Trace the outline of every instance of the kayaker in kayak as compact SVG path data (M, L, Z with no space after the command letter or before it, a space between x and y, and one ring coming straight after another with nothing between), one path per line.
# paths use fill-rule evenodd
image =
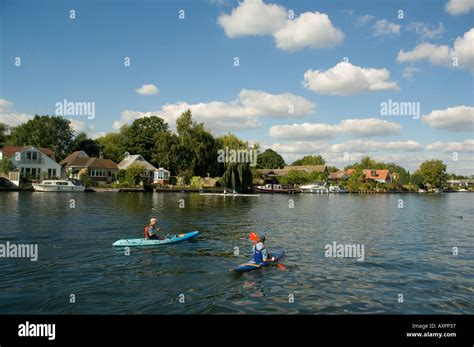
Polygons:
M260 235L259 238L258 242L253 246L253 251L254 261L256 264L260 264L265 262L274 261L274 259L269 253L266 245L265 244L265 235Z
M145 238L147 239L151 239L162 240L166 238L168 236L163 234L160 230L157 225L158 220L155 218L151 218L150 221L149 225L145 227Z

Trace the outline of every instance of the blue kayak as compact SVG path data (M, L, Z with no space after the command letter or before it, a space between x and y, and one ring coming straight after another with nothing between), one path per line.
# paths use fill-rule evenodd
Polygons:
M194 231L186 233L173 236L162 240L150 239L141 238L129 239L125 239L119 240L113 243L113 246L131 247L134 246L156 246L160 245L171 244L187 240L194 238L199 234L199 231Z
M270 255L275 258L275 261L271 262L263 262L258 264L256 263L252 260L248 262L241 264L232 270L235 271L240 272L249 271L263 267L268 265L271 263L275 263L282 258L285 254L285 250L283 249L281 250L276 250L272 252L270 252Z

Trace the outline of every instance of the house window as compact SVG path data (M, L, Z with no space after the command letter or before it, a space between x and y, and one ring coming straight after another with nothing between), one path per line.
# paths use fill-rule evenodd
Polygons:
M378 175L377 171L371 171L371 176L377 177Z

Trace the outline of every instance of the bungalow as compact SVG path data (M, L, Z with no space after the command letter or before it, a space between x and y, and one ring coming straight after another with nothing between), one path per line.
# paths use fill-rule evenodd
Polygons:
M154 180L154 173L157 169L140 155L128 155L118 164L118 168L121 170L126 170L131 166L134 164L143 166L144 170L141 176L146 182L150 182Z
M53 150L48 148L39 148L32 146L4 146L0 151L0 161L4 158L9 158L15 169L19 171L21 176L33 179L38 179L45 178L49 179L62 177L61 165L55 161L55 154Z
M94 157L89 157L85 151L75 151L59 163L66 170L67 174L70 178L79 178L79 171L86 169L89 177L92 181L101 184L110 183L115 180L118 170L118 165L109 159L98 158Z
M389 170L383 169L385 170L380 170L364 169L363 172L366 181L373 181L381 183L390 183L392 180L391 174L390 174ZM348 169L347 171L346 169L346 174L350 177L355 170L356 169Z
M349 175L343 170L338 170L340 171L333 172L329 174L329 179L332 180L338 180L336 181L343 180L347 180L349 179Z

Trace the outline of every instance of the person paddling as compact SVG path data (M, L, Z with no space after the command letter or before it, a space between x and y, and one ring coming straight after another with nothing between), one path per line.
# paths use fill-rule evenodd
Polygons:
M155 218L151 218L150 221L149 226L148 224L145 228L145 238L147 239L151 239L162 240L166 238L166 236L161 232L159 227L157 225L158 220Z
M272 261L276 260L269 254L266 244L265 246L265 235L260 235L258 240L256 244L253 247L253 251L254 261L256 264L260 264L266 262Z

